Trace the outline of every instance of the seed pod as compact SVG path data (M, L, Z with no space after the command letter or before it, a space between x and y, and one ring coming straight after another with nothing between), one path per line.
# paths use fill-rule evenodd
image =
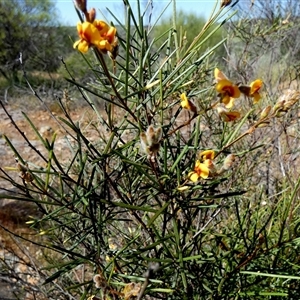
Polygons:
M146 132L142 132L140 135L141 145L145 153L149 155L150 156L156 155L158 151L160 146L160 142L162 135L162 131L161 127L155 128L151 125L150 125L147 130Z
M216 174L219 175L220 175L227 171L231 169L235 161L235 155L233 154L231 154L227 156L224 161L222 167L218 170Z
M227 171L228 170L232 168L230 167L232 167L234 163L236 158L234 154L229 154L225 159L223 163L223 164L222 168Z

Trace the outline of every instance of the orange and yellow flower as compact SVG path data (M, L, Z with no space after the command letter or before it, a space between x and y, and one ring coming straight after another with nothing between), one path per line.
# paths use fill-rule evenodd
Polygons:
M182 108L189 110L195 113L197 112L197 109L195 105L187 98L185 93L182 93L180 96L181 100L181 104Z
M74 43L73 47L78 49L81 53L86 53L91 46L95 46L96 47L103 52L106 53L107 51L112 52L117 45L116 28L114 27L110 27L106 22L99 20L94 20L93 23L88 22L78 23L77 25L77 29L80 39Z
M203 178L204 179L208 178L209 174L209 169L207 165L207 162L201 163L200 160L197 160L193 171L191 171L188 175L189 180L190 180L193 182L197 182L199 178Z
M239 98L240 96L240 91L237 85L233 84L230 80L226 79L223 79L219 81L216 86L216 90L221 94L222 98L222 103L224 103L227 108L231 108L232 107L234 103L234 99Z
M261 98L259 91L261 89L263 82L262 80L258 79L250 83L250 97L252 97L254 98L253 102L254 104L258 103Z
M81 53L86 53L91 45L97 45L102 39L100 34L97 28L91 23L87 22L82 22L84 23L78 23L77 25L77 29L80 39L74 43L73 47L78 49Z
M100 50L112 52L117 43L116 32L117 32L115 27L111 27L103 21L97 20L95 20L94 23L100 34L103 39L97 46Z
M214 72L215 79L217 83L216 88L217 92L221 95L222 99L222 103L224 103L227 108L231 108L232 107L234 103L234 99L240 97L240 91L237 85L233 84L217 67Z
M225 73L221 72L218 68L215 68L214 72L214 76L217 83L222 80L227 79L229 79L223 74Z
M213 160L215 156L215 152L212 150L205 150L199 154L199 159L197 160L193 171L191 171L188 175L189 180L193 181L191 182L196 182L201 178L205 179L215 174L215 166Z
M249 86L245 85L243 85L239 86L239 90L246 96L254 98L253 102L254 104L258 103L261 98L259 91L263 84L262 80L258 79L252 82L251 82Z
M241 117L241 116L240 112L236 111L229 111L225 108L220 105L216 108L219 115L225 123L226 122L231 122L236 120Z
M200 152L199 157L201 161L204 161L208 159L213 160L215 156L215 152L212 150L207 150Z

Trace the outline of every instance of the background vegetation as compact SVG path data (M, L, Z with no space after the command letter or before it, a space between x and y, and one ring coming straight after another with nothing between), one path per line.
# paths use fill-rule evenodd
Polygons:
M52 41L62 41L36 53L31 48L17 67L13 66L20 50L17 46L6 68L1 64L5 84L23 86L20 75L30 84L33 79L26 72L49 71L67 79L57 94L58 116L52 113L48 103L55 97L45 100L38 87L30 89L60 126L60 131L44 136L25 112L23 116L39 143L32 142L12 117L7 105L0 103L28 149L28 154L4 133L6 144L17 161L16 166L1 167L2 198L22 201L34 209L26 219L30 236L0 223L8 238L10 232L17 248L3 240L1 273L13 285L19 298L50 299L298 299L299 291L299 150L295 146L299 141L298 104L299 98L297 64L299 52L296 36L298 13L291 4L272 7L273 2L255 1L236 3L221 1L209 20L175 12L170 21L150 20L147 5L135 15L129 2L125 0L126 22L122 22L111 15L112 22L118 26L119 56L113 61L94 47L85 56L72 49L72 42L64 49L59 47L68 39L63 28L45 24L40 29L48 39L55 29L62 33ZM213 71L217 66L236 84L246 86L257 77L265 81L261 101L255 105L250 97L242 95L235 105L242 117L234 122L224 122L214 107L221 101L215 87ZM226 171L192 183L187 175L193 170L200 153L209 149L215 150L214 166L220 171L230 153L237 158ZM89 110L89 118L74 119L72 112L76 104L70 100L70 93ZM180 98L183 92L195 106L194 111L182 108ZM64 57L62 66L54 63L46 67L57 54ZM51 13L50 1L41 11ZM15 261L7 258L13 253ZM18 219L24 227L24 219ZM32 44L42 46L39 41Z

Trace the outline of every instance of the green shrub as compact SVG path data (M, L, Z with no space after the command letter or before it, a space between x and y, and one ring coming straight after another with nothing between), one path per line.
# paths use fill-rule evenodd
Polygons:
M51 140L43 137L28 117L24 116L40 140L43 150L35 145L21 132L35 158L33 163L24 159L22 152L4 135L8 145L18 159L18 166L22 180L13 178L6 169L2 169L2 178L16 187L19 193L4 197L36 203L43 216L27 222L44 237L41 247L45 253L39 269L39 278L44 284L35 295L65 299L177 299L272 299L279 296L294 300L299 290L299 229L297 196L300 180L282 164L283 154L288 156L289 144L297 138L297 133L292 137L279 128L294 115L292 107L296 106L300 97L299 92L291 91L270 106L265 105L260 80L235 84L216 68L211 58L221 43L203 51L205 37L200 33L185 50L178 46L183 42L175 35L160 36L153 41L148 38L152 33L145 30L143 13L133 14L129 1L125 1L126 24L114 19L127 35L119 36L120 57L115 58L116 40L112 39L102 49L97 39L89 50L95 56L85 55L86 69L91 70L95 79L91 84L76 80L76 70L70 71L68 81L76 87L93 111L93 119L85 123L73 121L63 102L59 103L65 115L57 119L66 135L66 141L63 145L55 133ZM223 5L204 26L205 31L222 26L231 16L219 23L223 13L231 7ZM95 96L106 104L103 110L98 109L93 100ZM109 64L104 56L108 49L113 59ZM155 42L161 41L162 48L156 50ZM216 86L211 72L215 69ZM174 45L173 52L166 45ZM286 124L286 129L297 129ZM92 17L85 11L85 18Z

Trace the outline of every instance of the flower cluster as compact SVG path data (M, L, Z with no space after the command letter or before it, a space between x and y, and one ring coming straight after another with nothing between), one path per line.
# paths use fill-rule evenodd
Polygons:
M239 98L243 94L248 97L253 98L253 102L254 104L258 103L261 98L261 96L259 92L263 84L262 80L258 79L252 82L251 82L249 86L243 85L239 86L230 81L217 67L214 71L214 75L216 83L215 89L218 93L218 95L221 99L221 103L213 107L216 108L217 112L221 118L225 122L231 122L237 120L241 116L240 112L231 110L234 105L235 99ZM195 114L197 114L197 108L187 97L185 92L180 95L181 101L181 107L191 111Z
M114 52L114 48L117 46L116 29L115 27L111 27L103 21L99 20L94 20L93 23L88 22L78 23L77 25L77 29L80 39L74 43L73 47L78 49L81 53L86 53L91 46L94 46L100 50L104 53L108 51L112 53Z
M189 172L188 177L189 180L193 182L197 182L200 178L205 179L209 177L213 177L217 175L219 175L229 170L232 166L235 160L235 156L232 154L228 155L223 162L221 168L217 169L217 168L214 162L215 154L216 153L212 150L205 150L199 154L199 158L196 162L193 171Z
M238 85L229 80L218 68L215 68L214 73L216 84L215 88L220 98L220 103L211 105L211 108L215 108L220 118L225 122L231 122L240 118L242 114L238 111L232 110L235 100L239 98L242 94L253 99L254 104L258 103L261 98L260 92L263 82L259 79L251 82L249 86L245 85ZM219 175L230 169L235 161L235 157L232 153L226 157L221 168L217 169L214 162L215 154L214 150L207 150L200 153L199 157L196 161L193 171L188 173L188 181L197 182L200 178L205 179ZM186 93L182 93L180 96L182 108L192 111L197 116L197 110L195 105L187 98ZM179 188L180 192L184 190L188 187L184 186ZM268 113L265 110L264 113ZM264 123L260 124L264 126Z
M216 82L216 90L219 94L221 98L222 103L224 104L226 108L231 108L234 104L234 99L239 98L241 93L237 85L233 84L217 67L214 72L214 74Z
M199 158L196 162L195 165L194 170L189 173L188 176L189 180L193 182L197 182L199 178L207 179L209 176L215 173L215 167L213 161L213 160L215 156L215 152L212 150L207 150L200 153Z
M77 2L77 7L85 14L86 20L85 22L77 24L77 29L80 39L74 43L73 47L83 53L87 52L89 48L93 46L100 50L103 54L104 53L110 52L114 59L117 55L118 44L118 40L116 35L117 31L115 27L108 25L105 21L95 19L96 14L95 9L91 9L91 11L87 13L86 7L86 3L82 4L82 0L79 4Z
M252 82L251 82L249 86L244 85L238 86L230 81L217 67L214 72L216 83L216 90L219 94L221 98L222 103L225 104L226 108L231 108L234 104L234 99L240 98L241 92L245 95L254 99L253 102L254 104L258 103L261 98L261 96L259 92L263 84L262 80L258 79Z
M253 98L253 102L254 104L258 103L261 98L261 96L259 92L263 84L262 80L258 79L252 82L251 82L249 86L245 85L239 86L230 81L217 67L214 72L214 76L216 81L216 91L218 92L221 99L221 105L216 106L219 116L226 122L234 121L240 117L240 113L238 111L234 111L230 110L234 105L234 101L238 98L243 94L248 97Z

